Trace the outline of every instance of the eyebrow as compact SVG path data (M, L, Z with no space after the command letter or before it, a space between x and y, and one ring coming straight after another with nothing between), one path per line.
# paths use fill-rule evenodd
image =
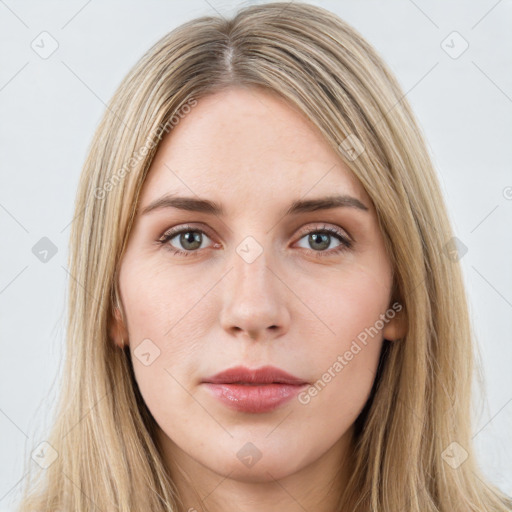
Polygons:
M191 197L183 197L170 194L166 194L148 205L142 210L141 215L145 215L153 211L168 208L174 208L189 211L198 212L222 216L225 214L223 207L219 204L213 201ZM331 209L342 207L354 208L363 211L369 211L369 208L358 199L348 195L335 195L306 200L295 200L284 213L285 216L307 212Z

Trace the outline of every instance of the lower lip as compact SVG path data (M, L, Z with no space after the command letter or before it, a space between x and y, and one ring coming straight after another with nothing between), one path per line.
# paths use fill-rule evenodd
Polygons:
M228 384L222 384L204 383L214 396L226 405L241 412L254 413L261 413L271 411L290 400L300 392L307 384L300 385L278 384L279 383L260 385Z

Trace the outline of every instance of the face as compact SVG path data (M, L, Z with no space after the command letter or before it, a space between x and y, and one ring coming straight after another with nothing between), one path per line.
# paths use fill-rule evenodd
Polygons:
M355 421L369 397L383 343L403 335L403 325L391 302L392 272L372 202L360 184L311 123L276 95L256 89L231 88L201 99L162 141L143 188L136 218L121 264L119 290L125 324L118 318L112 323L111 334L116 343L129 343L138 388L160 429L160 440L168 460L191 461L214 472L249 481L264 481L289 475L322 460L330 460L333 467L341 464ZM207 384L204 380L228 368L243 366L253 370L269 365L283 370L305 384ZM345 201L315 205L314 200L345 196ZM183 198L214 203L221 211L213 211L212 205L176 199Z

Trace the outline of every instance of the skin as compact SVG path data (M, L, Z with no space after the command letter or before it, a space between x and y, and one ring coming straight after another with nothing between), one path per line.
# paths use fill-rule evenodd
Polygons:
M121 265L119 286L122 311L111 323L110 335L117 345L129 344L139 390L159 427L158 442L166 465L179 490L184 511L300 511L332 512L350 474L352 427L370 395L382 345L405 335L405 320L400 313L388 321L308 404L302 403L296 398L268 413L243 413L228 408L210 394L200 380L238 364L254 368L271 364L314 384L352 344L353 340L391 307L392 271L372 201L341 159L306 118L273 93L253 88L232 87L204 98L163 138L143 188L135 221ZM210 199L224 206L224 216L162 207L142 216L143 209L166 193ZM322 197L335 193L352 195L368 207L368 212L346 206L286 216L282 215L294 200ZM176 255L157 242L170 228L187 224L202 241L199 247L176 235L166 246L190 252L188 256ZM332 252L344 242L329 234L324 245L309 241L308 235L324 227L334 227L354 242L351 248L337 253ZM247 235L259 242L263 252L250 264L235 251ZM137 357L137 347L146 338L161 351L148 366ZM255 445L262 457L249 468L236 455L248 441Z

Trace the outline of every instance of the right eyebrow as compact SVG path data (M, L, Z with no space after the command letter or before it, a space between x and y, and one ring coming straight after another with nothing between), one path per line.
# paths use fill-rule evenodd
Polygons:
M224 215L224 211L222 207L215 202L204 199L199 199L191 197L180 197L167 194L151 203L142 210L141 215L145 215L155 210L166 208L175 208L190 211L206 213L217 215Z

